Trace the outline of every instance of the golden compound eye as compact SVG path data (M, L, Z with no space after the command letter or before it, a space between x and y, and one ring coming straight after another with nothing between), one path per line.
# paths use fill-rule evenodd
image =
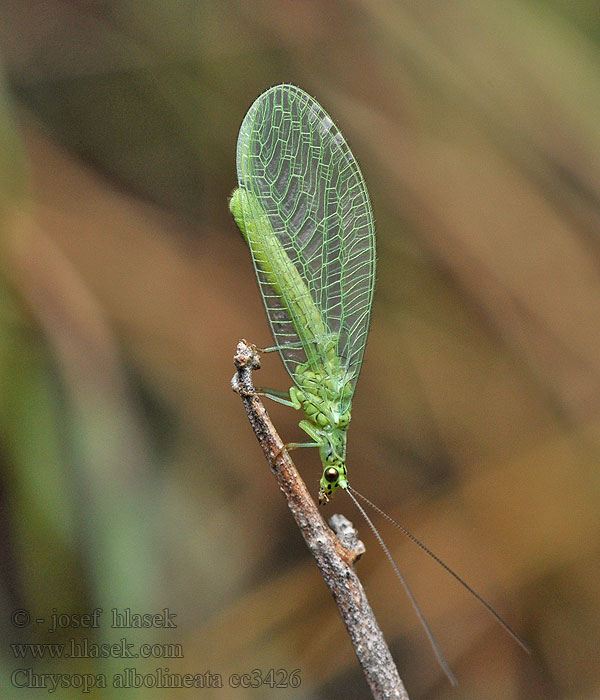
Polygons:
M333 467L329 467L331 468L326 469L324 473L325 480L330 483L333 483L338 479L339 473L337 469Z

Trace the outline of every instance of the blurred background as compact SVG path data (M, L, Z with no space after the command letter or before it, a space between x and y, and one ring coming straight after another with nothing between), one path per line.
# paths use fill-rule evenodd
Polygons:
M348 498L340 494L324 513L344 512L358 527L367 549L357 568L412 698L539 698L571 700L600 698L600 237L600 9L590 0L437 1L409 0L202 2L198 0L4 0L0 6L0 51L4 76L0 88L0 586L2 698L47 697L40 674L64 674L53 697L106 699L263 698L369 698L370 694L334 604L291 518L230 384L235 343L241 336L265 347L271 340L248 252L228 213L227 198L236 184L235 141L245 111L263 90L280 82L292 82L316 97L339 125L361 165L373 203L378 235L377 283L370 337L353 408L348 460L352 483L422 539L496 608L533 649L527 657L468 593L384 522L376 521L416 595L460 684L450 688L386 559ZM153 644L152 658L48 658L36 658L18 643L85 643ZM224 688L156 689L112 686L128 667L150 684L159 672L196 674L207 687L220 675ZM178 627L112 628L111 609L143 613L169 611ZM299 414L282 406L267 406L284 441L300 440ZM267 355L256 382L285 390L290 383L277 356ZM315 496L321 469L316 451L293 454ZM261 688L232 689L228 678L258 669L266 679ZM77 616L103 608L97 628ZM84 674L108 686L83 693ZM300 687L288 682L299 668Z

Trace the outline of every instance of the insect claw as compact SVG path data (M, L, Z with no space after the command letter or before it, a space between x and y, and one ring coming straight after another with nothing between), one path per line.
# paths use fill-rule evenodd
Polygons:
M284 449L288 449L286 445L281 445L283 446L278 446L276 450L273 455L273 459L278 459L281 455Z

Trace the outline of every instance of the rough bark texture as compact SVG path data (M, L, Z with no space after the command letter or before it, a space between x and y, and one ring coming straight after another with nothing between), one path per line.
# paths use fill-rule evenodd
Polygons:
M409 700L390 652L369 604L364 590L353 568L353 563L365 550L348 520L339 516L332 516L332 525L338 534L338 538L324 521L253 387L252 370L260 368L260 358L255 347L243 340L238 343L234 361L237 371L232 380L232 387L242 398L249 420L298 526L337 605L374 698L378 700L391 699Z

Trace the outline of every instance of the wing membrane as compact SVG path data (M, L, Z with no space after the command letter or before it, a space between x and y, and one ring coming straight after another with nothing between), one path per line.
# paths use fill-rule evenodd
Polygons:
M287 370L295 382L298 365L307 363L339 377L341 373L354 389L364 354L374 287L375 249L374 223L367 190L359 167L343 137L321 106L305 92L291 85L279 85L263 93L252 105L241 126L237 150L238 185L249 192L257 205L244 208L245 225L256 228L260 236L269 237L275 235L304 284L295 284L282 295L282 289L290 278L281 267L281 260L271 260L271 278L254 256L259 285L274 337ZM343 401L350 403L352 393L348 392Z

